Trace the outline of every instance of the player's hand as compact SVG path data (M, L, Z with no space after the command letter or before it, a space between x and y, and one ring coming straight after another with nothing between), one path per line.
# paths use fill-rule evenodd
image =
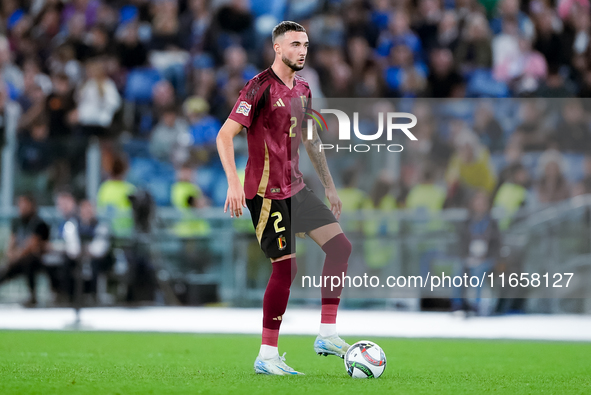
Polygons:
M228 188L227 196L224 207L224 214L230 209L231 217L238 217L242 216L243 212L242 207L246 208L245 194L242 186L239 181L237 181L230 184Z
M330 208L333 214L338 221L339 218L341 213L342 207L342 203L337 193L336 189L333 185L332 187L325 188L325 193L328 200L331 206Z

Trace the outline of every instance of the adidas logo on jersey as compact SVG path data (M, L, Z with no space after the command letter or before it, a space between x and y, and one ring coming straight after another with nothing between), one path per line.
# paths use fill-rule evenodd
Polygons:
M281 98L272 106L277 107L285 107L285 105Z

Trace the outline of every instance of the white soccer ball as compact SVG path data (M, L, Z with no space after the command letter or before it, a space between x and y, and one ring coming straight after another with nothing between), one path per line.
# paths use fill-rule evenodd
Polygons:
M386 357L382 349L376 344L370 341L363 340L351 345L345 356L344 361L347 372L352 378L379 378L383 373L386 366Z

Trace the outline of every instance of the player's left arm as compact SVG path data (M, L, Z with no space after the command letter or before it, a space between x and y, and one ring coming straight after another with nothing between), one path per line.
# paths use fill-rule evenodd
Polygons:
M305 147L309 157L321 182L325 189L325 195L331 205L331 210L337 219L340 217L342 207L342 203L338 195L331 175L328 166L324 152L320 150L322 142L317 132L316 125L312 123L312 139L306 139L306 134L302 133L302 141Z

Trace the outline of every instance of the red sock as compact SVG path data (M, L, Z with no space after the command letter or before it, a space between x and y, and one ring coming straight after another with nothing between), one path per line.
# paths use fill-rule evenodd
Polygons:
M341 278L346 274L348 266L348 261L352 247L350 242L344 234L340 233L325 243L322 247L326 254L326 258L323 266L322 276L337 276ZM332 324L336 323L337 310L340 301L340 297L343 287L336 287L331 290L330 286L321 289L322 301L321 323ZM330 280L327 284L329 286Z
M263 329L262 344L277 347L278 336L283 314L285 313L289 297L291 284L297 272L297 265L295 257L281 260L272 263L273 266L272 273L265 291L263 302Z
M336 320L338 307L340 300L339 298L323 298L322 300L321 319L321 323L326 324L336 324Z

